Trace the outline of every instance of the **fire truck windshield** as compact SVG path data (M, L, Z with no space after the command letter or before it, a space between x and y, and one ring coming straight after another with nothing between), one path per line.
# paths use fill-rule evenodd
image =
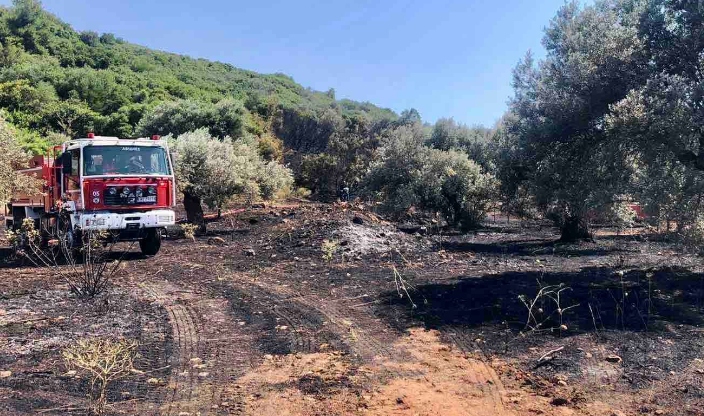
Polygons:
M84 168L83 172L84 176L112 175L114 174L121 175L143 174L152 175L170 175L170 170L165 149L160 147L115 145L105 146L97 146L93 145L84 147L83 151L84 163Z

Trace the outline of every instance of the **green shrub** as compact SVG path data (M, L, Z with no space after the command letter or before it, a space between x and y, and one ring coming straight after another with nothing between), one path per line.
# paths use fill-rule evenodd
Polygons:
M286 194L290 192L294 182L293 176L291 170L284 166L274 161L259 164L255 180L259 186L259 196L264 199L275 199L282 194Z
M299 183L309 189L320 198L331 198L336 194L338 183L340 181L338 169L338 160L332 155L325 153L320 153L303 156L301 163Z
M339 242L328 240L324 240L321 246L321 250L323 254L323 259L328 262L332 261L336 252L337 252L339 246Z
M271 135L267 134L259 138L258 146L258 150L260 154L266 161L271 161L282 162L284 154L284 149L283 142L279 139Z
M294 190L293 190L291 194L294 198L305 199L309 198L311 195L311 191L308 189L304 187L299 187Z
M702 248L704 245L704 216L700 216L694 221L681 227L679 231L681 242L687 247L702 252Z
M243 137L248 118L248 113L243 104L237 100L226 98L214 104L206 103L193 100L182 100L166 102L146 111L136 128L138 135L149 136L155 134L165 135L170 134L176 136L203 128L207 128L212 136L222 139L226 137L238 138Z
M278 193L290 190L294 180L289 169L273 161L267 162L259 155L256 139L249 136L239 140L233 140L228 137L221 140L211 136L206 128L183 134L172 140L176 161L175 165L179 188L184 195L184 202L189 222L200 226L202 232L204 226L201 203L205 203L211 209L220 208L235 195L243 195L252 201L260 198L269 199L275 197Z
M612 222L616 227L621 228L630 228L635 224L637 217L636 211L632 208L630 204L626 202L617 202L610 205L609 210L609 217Z
M482 172L481 168L464 154L456 151L446 151L428 148L423 145L423 131L417 126L402 126L392 132L383 149L381 161L375 165L366 179L365 192L369 195L381 200L383 209L396 216L402 215L412 208L442 213L450 224L457 226L464 231L477 227L484 218L487 208L493 197L493 189L496 184L493 177Z
M495 179L490 175L484 174L478 164L468 158L465 154L453 151L447 152L432 150L430 156L428 171L421 186L422 190L430 191L427 197L428 205L445 214L451 224L457 225L464 231L477 228L485 218L487 209L493 198ZM428 185L435 186L428 189Z

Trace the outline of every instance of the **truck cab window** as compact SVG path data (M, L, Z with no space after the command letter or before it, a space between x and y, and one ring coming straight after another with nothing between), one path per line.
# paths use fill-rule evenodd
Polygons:
M111 175L133 175L137 174L156 175L170 175L171 173L164 148L147 146L101 145L103 146L88 146L84 147L84 176Z

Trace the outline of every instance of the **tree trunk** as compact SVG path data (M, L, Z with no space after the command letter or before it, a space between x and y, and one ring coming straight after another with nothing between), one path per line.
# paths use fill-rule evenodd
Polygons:
M592 236L589 227L588 221L579 216L568 216L561 228L561 236L560 241L567 242L574 242L580 240L592 240Z
M197 226L198 226L197 232L201 234L206 232L206 226L200 197L198 197L188 192L184 192L184 206L186 213L188 222Z

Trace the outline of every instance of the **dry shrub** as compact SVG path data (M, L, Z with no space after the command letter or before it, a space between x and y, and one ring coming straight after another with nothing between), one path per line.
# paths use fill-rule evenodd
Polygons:
M36 266L50 268L54 274L62 278L69 287L70 291L82 298L92 298L102 293L108 286L112 277L116 274L122 264L125 252L120 256L114 259L112 254L117 243L116 239L107 231L85 231L81 234L76 232L69 238L67 229L62 229L58 226L52 233L47 230L40 231L35 228L34 220L26 218L18 231L7 231L6 235L10 243L15 246L18 253Z
M90 379L90 390L87 394L90 403L89 408L93 414L100 415L104 413L107 402L107 390L111 382L126 376L133 370L133 360L136 354L137 345L135 341L102 339L82 339L72 346L67 348L63 352L63 356L69 370L78 370Z
M195 241L195 236L198 229L198 225L189 223L185 223L180 225L180 227L184 235L184 237L192 240Z
M292 191L292 192L291 196L295 198L302 199L308 199L311 195L312 192L308 189L304 187L299 187Z
M535 296L531 298L525 295L519 295L518 298L526 308L528 313L524 330L536 331L545 330L559 330L560 335L569 328L563 320L565 312L580 305L576 304L566 307L563 306L564 299L562 295L563 292L573 290L562 283L558 285L544 285L538 278L538 291ZM550 321L557 321L555 327L550 328L546 328L545 324Z

